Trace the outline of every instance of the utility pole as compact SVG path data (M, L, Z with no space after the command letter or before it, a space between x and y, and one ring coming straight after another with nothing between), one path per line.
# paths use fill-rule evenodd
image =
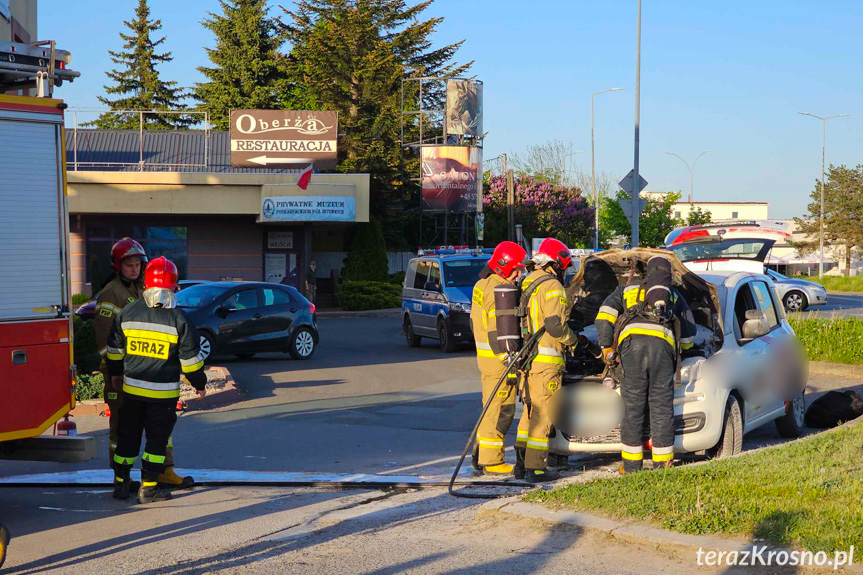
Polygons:
M683 162L686 166L690 173L690 186L689 203L692 204L694 195L694 170L698 160L707 153L713 152L711 150L704 151L696 158L691 167L682 157L675 153L671 152L665 152L669 155L675 156Z
M515 221L514 206L515 202L514 193L514 175L513 170L509 169L507 172L506 186L507 184L507 202L508 224L508 239L511 241L515 241L516 236L515 227Z
M799 114L809 116L821 120L822 124L822 160L821 183L820 212L820 237L819 242L820 246L819 261L819 277L823 277L824 253L824 196L825 174L826 126L827 120L835 118L846 117L850 115L846 114L841 114L825 117L818 116L807 112L798 112Z
M637 41L636 75L635 94L635 120L634 143L634 172L632 197L633 205L631 222L632 236L632 247L639 247L639 221L640 211L636 208L640 205L638 201L640 192L638 184L640 180L639 167L640 116L640 93L641 49L641 21L642 17L641 0L638 0Z

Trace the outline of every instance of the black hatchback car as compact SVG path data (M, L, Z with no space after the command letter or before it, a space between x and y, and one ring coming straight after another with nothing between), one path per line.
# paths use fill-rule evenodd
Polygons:
M218 354L233 354L243 359L249 359L257 352L286 352L296 359L310 359L319 341L314 306L293 287L278 284L259 282L214 282L187 288L177 293L177 303L188 315L198 330L201 340L201 351L205 358Z

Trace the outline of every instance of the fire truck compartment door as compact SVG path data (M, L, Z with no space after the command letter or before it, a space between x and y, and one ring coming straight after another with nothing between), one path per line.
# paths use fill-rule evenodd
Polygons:
M58 121L39 121L40 114L21 114L16 117L14 112L4 111L0 113L0 321L11 319L26 319L57 316L57 308L65 302L65 216L62 201L62 180L60 150L60 126Z

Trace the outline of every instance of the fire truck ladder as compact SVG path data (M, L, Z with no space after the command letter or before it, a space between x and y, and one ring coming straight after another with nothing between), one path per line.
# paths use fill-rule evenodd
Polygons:
M54 87L61 86L64 81L71 82L81 74L67 67L71 61L71 55L68 51L57 49L53 40L47 40L30 44L9 42L0 42L0 93L36 89L38 97L52 97Z

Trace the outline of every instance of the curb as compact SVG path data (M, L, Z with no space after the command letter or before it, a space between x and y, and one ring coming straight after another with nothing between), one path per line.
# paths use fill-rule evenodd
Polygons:
M858 378L863 378L863 365L854 365L820 361L809 361L809 372L820 375L848 376Z
M602 533L620 541L686 550L695 554L699 551L706 553L714 551L723 553L749 551L755 548L766 548L765 557L768 551L793 551L794 549L739 539L683 534L632 521L618 521L579 512L551 509L539 504L520 501L520 496L490 501L482 505L476 514L478 518L501 516L513 516L523 519L539 520L557 525L564 525ZM863 574L863 565L857 564L842 566L843 572ZM832 565L814 566L804 568L815 570L826 570L837 572Z
M836 291L827 291L828 295L843 296L857 296L855 297L863 296L863 292L856 292Z
M369 318L376 317L383 318L400 317L403 310L400 308L390 308L390 309L359 311L334 310L328 311L318 311L315 315L319 318Z
M105 411L108 407L108 404L101 400L85 400L80 402L76 401L76 407L68 413L73 416L90 415L99 415Z

